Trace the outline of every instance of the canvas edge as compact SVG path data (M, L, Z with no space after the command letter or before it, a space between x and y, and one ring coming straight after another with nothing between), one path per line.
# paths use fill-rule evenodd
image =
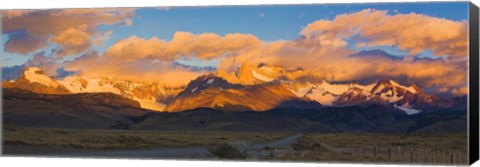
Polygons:
M479 158L479 9L474 3L470 2L469 5L469 78L468 111L468 120L469 124L468 127L469 135L468 133L469 159L469 163L470 165L476 162Z
M4 156L3 151L3 89L4 88L0 89L0 98L1 96L0 101L0 143L1 141L0 148L0 156ZM3 26L2 25L3 22L1 18L2 18L2 11L4 11L5 10L0 10L0 32L3 32L2 29ZM3 54L4 48L3 42L4 44L3 38L0 38L0 43L2 44L0 47L1 51L0 52L1 53ZM4 67L0 68L0 78L3 78L2 74L3 68ZM0 64L3 64L3 58L0 58ZM0 55L0 57L3 57L3 55ZM3 84L1 83L0 83L1 86Z

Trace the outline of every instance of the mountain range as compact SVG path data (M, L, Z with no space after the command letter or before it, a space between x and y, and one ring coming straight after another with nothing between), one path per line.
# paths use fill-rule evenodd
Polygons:
M3 83L3 88L15 88L42 94L66 94L89 93L113 93L138 102L142 108L157 111L162 111L167 103L173 99L183 88L170 88L157 84L153 84L129 81L115 80L107 77L99 78L91 78L79 76L69 76L58 80L48 76L40 68L34 67L29 67L24 70L23 74L15 80L5 81Z
M256 67L246 64L239 68L234 81L225 74L211 74L200 76L183 87L167 87L154 83L147 83L119 80L107 77L97 78L91 78L79 76L70 76L60 79L55 79L44 74L40 68L34 67L26 68L21 76L16 79L3 82L3 88L15 88L41 94L66 94L89 93L112 93L138 102L141 108L156 111L176 112L198 108L209 108L230 111L256 111L260 112L282 107L302 109L307 108L311 109L327 107L339 107L369 105L374 104L390 106L403 111L407 114L415 114L453 106L455 102L451 99L441 98L433 94L427 94L414 84L404 86L392 80L382 80L366 85L354 83L338 84L332 84L324 80L301 81L291 80L297 76L306 76L310 74L303 70L287 71L280 67L262 64Z
M24 126L50 127L88 128L166 129L241 130L308 130L332 132L353 132L357 131L378 132L412 133L420 131L436 132L442 128L462 132L466 114L466 97L441 98L433 94L424 93L416 84L405 86L391 80L379 80L373 83L364 85L356 83L335 84L316 78L315 74L302 69L286 70L280 67L263 64L256 66L245 64L237 72L229 74L224 71L200 76L183 87L167 87L157 83L148 83L120 80L108 77L96 78L80 76L72 76L56 79L46 75L39 67L27 67L18 77L1 82L4 92L4 118L6 123Z

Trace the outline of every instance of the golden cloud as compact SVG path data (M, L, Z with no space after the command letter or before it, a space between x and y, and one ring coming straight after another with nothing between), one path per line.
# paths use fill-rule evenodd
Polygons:
M185 86L190 80L212 71L197 70L178 65L175 61L184 57L195 57L202 60L221 59L217 69L222 75L230 78L237 79L235 75L240 66L246 63L255 66L264 63L282 66L287 70L302 68L312 72L316 76L331 82L339 82L356 81L373 82L379 79L391 79L406 77L415 81L420 87L458 94L466 93L467 71L465 58L468 46L467 23L462 21L458 22L414 13L390 15L385 11L380 11L368 9L356 13L339 15L332 20L319 20L312 23L301 31L301 37L295 40L267 42L260 40L252 34L229 34L222 36L211 33L195 34L187 32L176 32L169 42L156 37L145 39L134 36L121 40L109 47L103 56L92 52L73 61L65 63L64 68L68 71L75 71L83 75L93 77L103 77L107 76L123 79L139 81L157 82L169 86ZM93 44L91 26L85 26L85 21L53 32L50 41L61 46L66 55L70 53L79 53ZM400 58L393 58L389 54L353 56L358 52L347 47L347 41L351 38L355 39L357 47L391 45L407 51L411 56L426 50L431 50L437 56L447 55L436 59L424 59L408 57ZM111 24L119 22L106 13L101 20L111 20ZM27 32L36 35L42 34L33 29ZM15 17L29 16L31 14L16 14ZM66 15L59 12L59 16ZM71 12L85 13L84 11Z
M102 56L95 52L90 52L72 61L68 62L64 64L64 69L68 71L76 71L79 75L87 77L103 77L108 76L117 79L143 82L148 83L153 83L151 82L159 83L165 86L174 87L184 86L197 77L208 73L211 71L193 70L170 61L160 61L159 59L143 58L127 61L111 56Z
M92 46L92 42L98 37L102 37L102 33L98 32L96 28L102 24L112 25L113 24L118 24L122 25L131 24L130 18L134 15L133 10L124 8L122 9L68 9L60 10L56 9L48 10L8 10L2 11L2 33L9 37L5 50L12 53L27 54L48 46L48 42L53 42L57 44L61 47L58 56L60 57L68 55L81 53L87 50ZM17 35L20 31L21 35Z
M52 37L50 41L57 44L61 46L62 49L56 54L59 56L63 56L73 54L77 54L87 50L88 49L92 46L91 36L87 31L87 27L86 25L82 25L76 28L70 28L65 30L61 32L57 35L53 37Z
M184 86L197 77L204 74L211 72L202 70L188 68L175 63L176 60L182 57L196 57L200 59L208 60L223 56L234 55L253 50L257 50L261 42L255 36L247 34L228 34L223 37L215 34L208 33L196 35L185 32L177 32L169 42L154 37L150 39L144 39L133 36L119 41L107 49L103 56L93 53L87 54L75 60L65 64L65 70L78 72L83 76L98 77L109 76L114 78L138 81L158 82L167 86ZM85 39L81 38L82 33L70 28L65 36L74 34L80 37L68 37L66 41L60 35L58 39L52 38L53 42L75 45L84 43Z
M386 11L367 9L362 11L350 14L344 14L336 16L334 20L318 20L308 25L300 33L308 37L313 36L324 41L329 41L334 43L341 44L351 37L355 38L359 41L356 45L357 47L374 46L396 46L403 50L408 50L411 55L416 55L425 50L431 50L435 56L451 56L466 57L468 48L468 21L454 21L415 13L390 15Z
M150 39L144 39L133 36L118 42L111 46L106 52L106 56L113 56L127 60L141 59L142 58L150 57L165 61L172 61L182 57L196 57L200 59L210 60L228 54L232 54L244 52L249 50L256 49L260 44L259 40L254 36L249 34L228 34L222 37L218 35L210 33L206 33L198 35L186 32L176 32L174 35L172 40L168 42L154 37Z

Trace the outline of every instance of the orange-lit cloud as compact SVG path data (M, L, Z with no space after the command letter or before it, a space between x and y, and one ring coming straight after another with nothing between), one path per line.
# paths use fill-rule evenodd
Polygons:
M408 78L422 87L436 90L443 89L455 94L466 93L467 71L465 56L467 55L468 47L467 23L454 21L417 14L407 14L387 15L385 11L365 10L352 14L339 15L332 20L320 20L308 25L301 33L302 37L296 40L271 42L257 50L242 53L232 57L226 57L220 64L219 69L238 69L238 65L247 62L255 64L264 63L280 65L289 69L303 68L314 72L320 77L331 82L346 82L354 81L373 82L379 79L387 79ZM431 50L435 56L445 56L449 58L433 59L415 59L408 56L403 58L393 59L388 55L363 56L351 57L356 51L350 50L347 46L348 38L354 38L358 46L394 46L409 52L410 56L414 56L425 50ZM230 71L229 77L233 75L236 71Z
M81 75L91 77L102 77L107 76L127 80L147 82L157 82L167 86L184 86L197 77L204 74L212 72L203 70L193 69L179 65L175 61L182 57L195 57L200 59L209 60L220 57L236 55L254 51L258 51L263 42L258 40L255 36L248 34L228 34L224 36L208 33L200 34L196 35L191 33L183 32L176 32L171 41L165 41L154 37L150 39L139 38L134 36L121 40L109 47L103 55L99 55L93 52L85 55L73 61L65 63L65 70L78 72ZM70 41L65 41L53 38L53 42L62 42L76 44L83 44L84 38L64 38ZM72 33L76 32L71 29Z
M212 33L206 33L197 35L186 32L176 32L174 35L172 40L168 42L154 37L150 39L144 39L133 36L118 42L111 46L106 52L106 56L113 56L127 60L131 60L149 57L165 61L172 61L184 56L185 57L195 57L208 60L223 56L226 54L232 54L244 52L249 50L256 49L260 44L259 40L254 36L249 34L228 34L223 37Z
M123 25L132 24L130 19L134 14L132 9L67 9L61 10L54 9L50 10L12 10L2 11L2 33L7 35L9 38L6 43L5 51L13 53L17 53L25 55L36 51L47 46L50 41L59 45L59 49L58 57L62 57L71 54L79 54L89 49L97 37L101 38L103 34L96 29L99 25L104 24L110 25L117 24Z
M103 56L99 55L95 52L90 52L80 57L73 61L65 63L64 66L65 70L70 71L74 71L83 76L90 77L111 77L117 79L135 81L150 83L154 82L159 83L165 86L172 87L184 86L197 77L201 75L209 73L211 71L193 70L170 61L161 61L157 59L147 58L143 58L127 61L111 56Z
M62 56L72 54L82 53L82 52L87 50L88 49L92 46L91 36L87 31L87 25L81 25L81 26L74 28L70 28L65 30L61 32L57 35L51 38L51 42L55 43L61 46L62 49L57 53L58 56Z
M434 55L443 56L443 55L452 56L466 57L468 48L468 25L467 21L454 21L415 13L390 15L385 11L379 10L367 9L362 11L350 14L344 14L336 16L334 20L318 20L308 25L301 33L306 36L314 36L324 41L328 41L337 45L344 43L348 37L357 38L357 47L372 46L396 46L403 50L408 50L411 55L415 55L427 49L432 51Z
M297 40L268 42L260 40L255 35L234 33L223 36L211 33L195 34L187 32L176 32L170 41L163 40L156 37L145 39L134 36L121 40L109 47L102 56L93 51L75 60L64 63L65 70L77 72L81 75L93 77L102 77L106 76L137 81L156 82L169 86L184 86L191 80L201 75L211 72L185 67L174 62L183 57L193 57L203 60L221 59L217 69L234 80L237 71L241 65L247 63L253 66L263 63L282 66L288 70L302 68L312 72L304 74L309 75L313 74L317 77L332 82L373 82L379 79L389 79L408 78L423 88L458 94L466 94L467 70L465 57L468 49L467 22L459 22L417 14L400 14L390 15L385 11L380 11L368 9L356 13L339 15L331 20L318 20L308 25L301 32L301 36ZM65 55L84 52L93 45L102 43L99 36L103 38L108 38L109 32L101 33L93 31L89 21L84 20L70 26L66 26L55 31L42 32L34 27L29 29L28 33L32 36L45 37L41 34L50 34L49 42L57 43L61 48L58 55ZM355 41L356 47L373 46L395 46L408 52L409 56L402 58L395 58L385 53L370 52L366 55L354 56L358 51L348 47L348 42ZM127 14L122 17L116 17L106 14L92 24L114 24L120 22L129 25ZM414 56L426 50L431 50L435 56L445 56L437 59L422 59ZM21 18L30 16L30 13L17 13L4 17ZM60 13L51 17L59 17L66 14ZM75 11L83 15L84 11Z
M400 79L407 77L412 82L417 84L423 88L445 89L452 93L459 93L458 89L465 90L467 78L467 60L432 59L420 59L414 60L407 57L394 59L386 53L379 55L351 56L359 51L351 51L345 47L330 47L308 43L301 40L271 44L261 49L240 54L236 56L227 57L220 62L219 69L226 71L228 76L236 75L239 65L246 63L257 64L264 63L283 66L288 70L293 70L298 68L302 68L313 72L316 77L322 78L330 82L350 82L354 81L358 82L371 83L381 79ZM311 75L311 73L305 73L305 75Z

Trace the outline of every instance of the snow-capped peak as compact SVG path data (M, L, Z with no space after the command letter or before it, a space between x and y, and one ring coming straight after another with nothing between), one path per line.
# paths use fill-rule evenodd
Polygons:
M421 112L421 110L419 110L412 108L412 107L408 102L404 104L399 106L399 105L394 104L394 107L399 109L403 111L407 114L410 115L417 114Z
M386 87L388 89L392 89L396 90L398 88L402 89L411 93L414 94L418 93L414 86L410 86L408 87L401 85L398 83L392 80L379 80L376 85L372 88L372 93L379 93L385 91Z
M330 106L334 104L333 103L337 98L337 96L329 92L322 88L314 87L312 87L304 96L319 103L326 106Z
M306 83L285 83L289 90L297 96L304 98L308 98L326 106L348 106L368 103L391 104L395 107L409 114L415 114L421 112L418 105L411 100L415 97L422 96L428 103L429 96L425 96L422 92L416 85L408 86L404 86L392 80L381 80L374 83L365 85L354 83L337 84L324 81L318 84Z
M34 83L38 83L46 86L55 88L59 86L59 85L55 80L48 76L43 73L43 70L37 67L28 67L24 72L24 76L29 82Z
M351 86L350 84L332 84L326 81L324 81L318 86L334 94L338 95L343 93L347 91Z
M63 78L65 79L58 81L73 93L92 92L108 92L121 95L121 91L117 88L116 88L111 84L107 84L103 81L108 79L109 78L104 79L100 78L90 78L84 77L71 76L69 77Z
M319 86L331 93L338 95L342 94L348 91L353 88L361 89L362 90L366 91L370 91L375 85L376 84L362 85L354 83L342 84L332 84L327 81L324 80Z
M58 82L64 86L73 93L92 93L107 92L116 94L139 102L141 107L147 109L158 111L163 111L165 105L161 99L165 99L170 96L175 96L180 90L176 88L167 88L162 86L158 84L150 84L146 83L129 81L121 80L116 80L110 77L105 77L97 78L78 76L70 76L63 79L58 81Z
M254 77L255 78L262 81L266 82L270 82L274 80L273 78L270 78L266 76L261 74L254 70L252 70L252 74Z
M413 86L408 86L410 87L403 86L392 80L389 80L390 84L394 86L395 87L399 87L408 91L415 94L416 92L417 94L417 92Z
M215 80L215 78L212 78L208 80L207 83L208 84L212 84Z

